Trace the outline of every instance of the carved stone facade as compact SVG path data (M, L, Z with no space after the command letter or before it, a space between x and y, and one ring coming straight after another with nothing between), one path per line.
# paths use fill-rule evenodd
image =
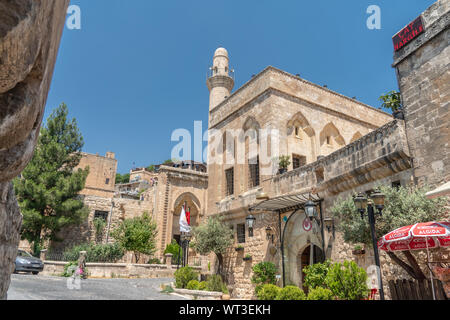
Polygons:
M322 222L331 216L330 209L337 199L359 192L367 192L379 185L438 185L449 180L449 87L449 48L448 43L449 1L438 1L424 13L425 33L394 55L407 120L394 120L391 116L373 108L272 67L267 68L229 96L211 98L209 127L220 132L210 136L210 159L214 160L209 163L208 215L220 214L235 231L235 244L226 255L225 268L232 295L237 298L253 298L254 286L250 281L253 265L262 261L271 261L276 264L284 282L302 286L302 267L316 261L322 255L335 261L354 260L364 268L374 264L373 254L370 249L362 256L353 255L351 246L343 242L341 235L332 228L325 228L314 222L310 226L301 207L270 210L269 205L282 207L282 203L294 197L306 199L313 195L318 202ZM230 138L225 132L230 129L256 130L266 127L279 130L280 155L287 155L302 165L298 168L289 167L287 173L277 174L278 163L266 164L272 169L260 175L258 184L252 187L247 180L251 179L247 135ZM381 259L385 295L389 299L388 280L409 277L382 252ZM245 163L226 163L230 151L227 147L240 142L244 145ZM246 217L251 213L256 219L252 237L246 225ZM260 144L266 142L256 136L257 154L265 151ZM212 95L220 90L211 91L212 80L207 82ZM225 136L220 144L215 141L221 134ZM244 261L243 257L248 254L252 256L251 261ZM423 256L417 252L418 261L423 261ZM234 250L239 246L243 246L244 250ZM234 173L234 179L229 179L230 173ZM264 164L257 163L261 171ZM216 161L223 157L222 164Z

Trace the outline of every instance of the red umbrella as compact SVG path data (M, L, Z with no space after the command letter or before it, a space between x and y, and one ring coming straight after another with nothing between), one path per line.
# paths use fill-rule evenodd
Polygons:
M387 234L380 239L377 246L382 250L387 251L392 251L423 250L427 250L428 262L429 260L429 253L428 249L431 249L441 247L450 247L450 222L428 222L424 223L419 223L412 225L399 228ZM430 268L430 274L433 291L433 298L434 296L434 287L432 274Z
M450 222L429 222L425 223L419 223L412 225L399 228L387 234L380 239L377 246L382 250L387 251L395 251L418 250L431 249L439 247L450 247Z

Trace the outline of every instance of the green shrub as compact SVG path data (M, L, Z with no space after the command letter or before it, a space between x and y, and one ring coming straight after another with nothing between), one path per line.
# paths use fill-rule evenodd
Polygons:
M198 286L198 290L206 291L207 289L207 282L205 281L201 281L203 282L200 282Z
M182 256L182 252L181 248L176 241L177 240L173 240L172 243L168 244L165 249L164 254L170 253L171 255L172 253L172 264L174 265L179 263L180 261L181 263Z
M334 296L335 296L342 300L360 300L368 297L369 290L366 283L367 275L364 269L357 266L356 262L350 261L346 261L342 264L340 263L336 263L331 266L326 277L326 286L330 289Z
M125 255L125 250L117 243L112 244L83 244L74 246L63 253L63 259L66 261L77 261L79 258L79 251L86 251L86 262L116 262L121 259Z
M175 279L176 288L186 288L187 284L192 280L196 280L198 279L198 275L194 270L193 268L187 266L179 269L174 273Z
M305 274L304 285L310 289L318 287L325 287L325 280L331 266L331 262L328 260L323 263L319 263L307 266L302 270Z
M77 268L78 268L78 262L76 261L71 261L64 266L64 270L62 274L60 275L63 277L70 277L75 273Z
M150 260L149 258L148 264L161 264L161 261L157 258L151 258Z
M251 279L252 283L259 285L260 284L275 284L276 282L276 277L277 269L274 263L270 262L261 262L253 266L253 273L254 273Z
M186 287L186 289L191 290L198 290L199 286L199 281L195 280L190 280L192 281L189 281Z
M258 292L257 296L258 300L276 300L277 297L279 292L281 289L275 285L271 284L264 284L258 291Z
M276 297L276 300L306 300L306 296L302 289L299 288L295 286L287 286L279 290L279 291Z
M207 291L217 292L221 292L227 294L228 294L228 290L226 286L223 281L222 277L219 275L209 275L206 282L206 287Z
M309 300L334 300L334 296L331 290L325 288L319 287L315 287L317 288L310 289L307 298Z

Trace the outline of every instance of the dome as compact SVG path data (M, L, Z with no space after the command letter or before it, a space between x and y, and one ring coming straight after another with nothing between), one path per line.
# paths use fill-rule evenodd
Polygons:
M215 52L214 56L223 56L228 57L228 52L225 48L219 47L221 48L218 48Z

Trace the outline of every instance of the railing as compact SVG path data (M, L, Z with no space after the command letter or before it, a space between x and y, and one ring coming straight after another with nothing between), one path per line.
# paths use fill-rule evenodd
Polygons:
M212 67L211 66L207 72L207 77L208 79L217 75L225 75L235 80L235 73L234 69L227 69L229 70L225 71L225 74L219 74L217 69L215 69Z

